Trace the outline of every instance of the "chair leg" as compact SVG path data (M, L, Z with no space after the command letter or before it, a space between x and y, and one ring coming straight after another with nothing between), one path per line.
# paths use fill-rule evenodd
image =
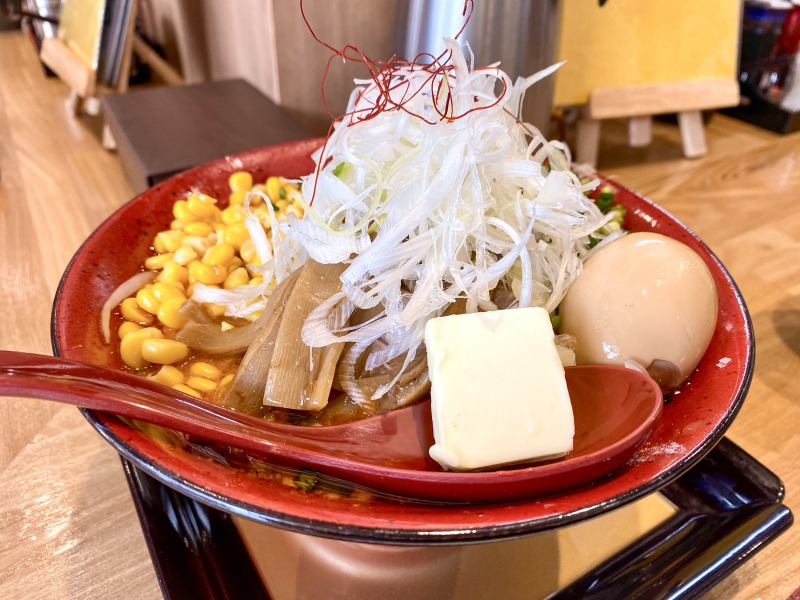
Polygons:
M595 167L597 163L601 126L601 121L590 117L585 110L577 122L576 129L576 154L575 158L576 162L587 164Z
M117 144L110 126L105 122L102 129L102 144L103 148L109 151L116 150Z
M707 152L707 148L701 111L697 110L678 113L678 122L681 135L684 154L687 158L694 158L704 156Z
M82 114L84 110L84 99L80 96L78 92L74 90L70 90L70 93L66 103L69 112L71 116L75 118L79 118Z
M629 126L628 136L629 140L630 147L644 147L649 145L652 140L652 116L637 116L630 118L628 126Z

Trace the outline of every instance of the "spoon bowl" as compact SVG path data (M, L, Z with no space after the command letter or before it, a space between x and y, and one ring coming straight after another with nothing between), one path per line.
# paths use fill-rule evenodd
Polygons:
M649 377L632 370L608 366L567 367L566 376L576 420L575 449L564 458L503 468L489 472L461 473L445 472L428 455L428 449L434 444L429 401L341 425L310 427L274 423L213 405L132 374L55 357L0 350L0 394L53 400L150 423L188 434L197 439L238 448L278 464L306 468L385 492L415 499L454 501L487 501L528 497L574 487L605 475L626 461L645 440L661 414L663 399L659 387Z

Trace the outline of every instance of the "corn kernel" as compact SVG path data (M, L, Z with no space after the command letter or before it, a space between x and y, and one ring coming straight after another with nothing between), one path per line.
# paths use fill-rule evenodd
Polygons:
M211 237L186 236L183 241L183 245L191 247L196 252L198 256L202 256L216 240L210 241Z
M188 202L185 200L178 200L173 206L173 217L185 225L191 223L202 220L202 216L199 215L190 210Z
M152 285L139 290L136 294L135 298L138 306L145 311L154 315L158 312L158 307L160 303L153 292Z
M184 266L188 264L192 261L198 258L197 252L191 247L187 245L183 245L174 252L173 259L178 265Z
M226 266L235 255L235 248L231 243L223 242L208 249L203 257L202 262L211 265Z
M163 269L158 278L160 281L169 282L174 282L184 284L188 282L188 270L178 262L173 260L165 264Z
M247 315L246 315L245 319L250 322L254 322L259 320L258 319L263 315L264 310L259 310L254 312Z
M234 374L226 374L219 382L219 387L223 387L228 385L232 382L234 378Z
M183 230L184 226L185 226L184 223L176 219L173 219L170 224L170 230Z
M143 326L147 326L153 323L153 316L140 308L135 297L131 297L122 301L120 305L120 311L123 319Z
M162 270L165 264L170 261L173 257L173 253L165 253L149 257L145 260L144 265L146 269L153 270Z
M137 331L128 333L120 342L120 356L123 362L132 369L139 369L147 366L148 361L143 354L143 346L146 341L151 340L163 339L163 334L158 328L152 327L147 327Z
M209 379L197 376L191 376L186 380L185 384L195 390L205 393L213 391L217 388L217 382Z
M281 199L274 202L274 203L277 208L282 211L283 211L289 206L289 202L283 199Z
M202 218L209 218L215 215L216 209L216 199L205 194L197 193L192 193L186 201L189 210L196 215Z
M164 365L158 372L150 376L149 379L170 387L174 387L175 385L182 384L184 380L183 372L178 368L171 365Z
M214 230L211 224L204 221L199 221L187 224L184 228L184 231L187 235L201 237L206 237L211 234Z
M170 280L166 280L161 282L160 280L161 286L157 286L155 283L153 288L162 286L167 288L171 291L176 295L184 299L186 298L186 289L184 284L182 281Z
M229 272L230 272L239 268L245 267L244 261L237 255L228 263L227 268Z
M172 300L186 301L186 298L182 289L178 289L172 284L164 282L157 282L151 286L150 290L156 301L160 304Z
M120 340L130 333L141 330L142 326L136 323L129 321L124 321L119 327L117 332Z
M222 372L218 367L206 362L200 361L192 364L189 368L190 375L204 378L216 381L222 377Z
M220 317L224 315L226 308L224 305L213 303L205 303L206 311L213 317Z
M207 264L197 261L192 263L188 266L190 282L197 282L205 284L220 284L224 282L227 276L227 270L224 266Z
M267 179L266 184L266 190L267 194L272 202L275 203L282 198L280 192L283 182L279 177L272 176Z
M256 276L251 279L250 278L249 284L254 286L261 285L265 282L264 281L263 277L259 276Z
M225 225L232 225L233 223L242 222L245 220L245 212L242 206L235 204L229 206L221 211L220 218Z
M172 299L161 304L158 309L157 314L159 321L168 327L177 330L183 328L187 322L187 318L180 313L180 309L183 304L184 300L176 299Z
M250 239L250 235L246 225L244 222L236 222L226 227L223 235L225 242L232 244L237 250L241 248L242 244L246 241Z
M228 183L231 191L244 190L250 190L253 186L253 178L250 172L244 171L238 171L231 174L228 180Z
M230 289L239 286L248 284L250 280L248 271L244 267L240 267L230 272L223 285L224 289Z
M174 389L181 392L192 396L196 398L200 398L202 397L200 393L186 385L182 383L176 385L170 386Z
M272 223L272 217L270 214L269 210L266 206L262 206L255 209L253 213L259 221L262 226L267 230L271 229ZM280 213L275 213L276 218L280 217Z
M171 364L182 361L189 355L189 349L187 345L181 342L175 340L163 338L144 339L141 344L141 355L143 359L151 363L162 364Z
M250 190L248 189L237 189L232 192L229 196L229 205L244 205L247 195Z
M250 239L245 241L242 245L240 249L240 256L246 263L250 264L254 264L257 257L257 253L255 243Z
M177 230L170 230L166 231L162 231L155 235L153 246L156 252L160 254L174 252L180 248L183 242L185 235L183 231Z

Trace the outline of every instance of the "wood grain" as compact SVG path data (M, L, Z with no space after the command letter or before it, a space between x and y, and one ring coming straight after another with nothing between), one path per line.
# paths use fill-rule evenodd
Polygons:
M743 293L754 322L757 347L756 370L750 393L729 437L780 476L787 486L786 505L800 515L800 407L796 379L800 366L800 133L783 137L716 115L706 127L708 155L696 160L684 159L677 124L656 120L652 130L653 143L644 148L629 148L627 124L611 120L603 123L599 170L662 204L704 239L732 273ZM160 593L116 454L73 409L36 401L0 399L0 598L117 599L156 599ZM116 157L102 149L98 126L88 118L72 119L66 105L69 90L57 79L46 79L30 44L20 33L0 33L0 278L0 344L3 348L50 353L49 320L53 292L71 256L94 227L133 194ZM800 536L792 528L707 595L712 600L786 599L800 584Z
M787 489L785 503L797 516L800 512L800 404L795 377L800 370L800 187L800 134L780 136L715 114L707 128L709 155L692 161L681 157L679 130L672 124L658 123L654 128L654 143L646 149L625 148L624 128L605 127L601 144L599 169L662 205L690 227L711 247L738 283L753 320L756 343L756 369L748 396L727 436L781 477ZM800 539L794 527L706 595L711 599L785 599L800 585Z
M159 589L116 453L94 431L76 409L49 403L3 397L0 401L0 597L11 599L36 598L161 598ZM50 308L58 280L73 253L96 225L132 194L116 158L102 150L97 135L83 122L72 119L67 104L68 88L56 78L46 79L30 43L19 33L0 33L0 262L3 266L0 303L5 309L0 317L0 347L51 354L49 331Z

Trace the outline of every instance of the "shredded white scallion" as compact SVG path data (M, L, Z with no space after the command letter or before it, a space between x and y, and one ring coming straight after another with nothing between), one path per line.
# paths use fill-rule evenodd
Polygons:
M118 286L109 296L101 309L101 331L107 345L111 340L111 334L110 323L112 310L128 297L133 295L154 279L157 273L153 271L145 271L136 274Z
M272 253L246 202L247 223L257 247L263 270L274 272L279 281L310 257L323 263L348 262L342 277L343 291L311 313L303 326L302 341L313 348L344 341L356 342L355 350L368 352L366 364L373 368L405 353L407 366L423 341L425 322L443 313L456 299L465 298L468 311L496 309L491 293L499 284L515 293L513 307L542 306L553 312L581 268L581 260L589 251L589 235L603 239L599 231L609 220L584 193L593 187L570 170L571 158L565 144L547 141L537 129L520 121L520 112L526 89L561 66L557 65L514 83L496 66L474 69L455 40L447 39L451 69L432 70L418 64L392 66L392 86L388 90L369 79L352 93L345 120L338 122L324 147L314 157L319 169L302 179L304 219L272 220ZM358 329L346 325L346 318L356 308L367 309L380 306L383 312ZM383 395L391 384L380 388L374 396Z

